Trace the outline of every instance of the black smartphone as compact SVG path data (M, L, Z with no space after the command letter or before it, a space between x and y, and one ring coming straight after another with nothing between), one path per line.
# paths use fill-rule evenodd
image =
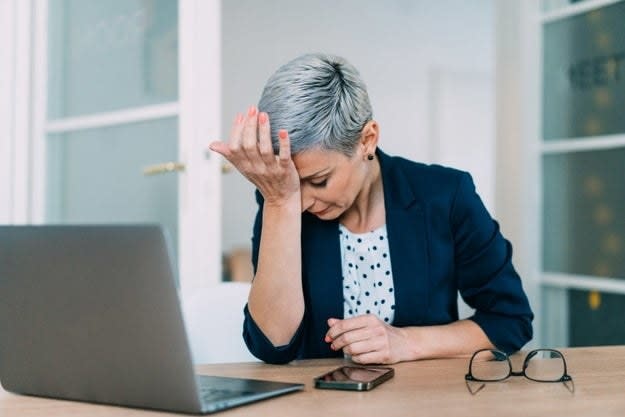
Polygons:
M395 369L386 367L360 366L343 366L326 373L314 379L316 388L325 389L353 390L358 391L365 391L370 390L393 377Z

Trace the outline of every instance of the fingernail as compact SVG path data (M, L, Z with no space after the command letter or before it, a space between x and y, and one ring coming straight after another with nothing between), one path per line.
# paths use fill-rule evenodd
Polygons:
M257 111L255 106L251 106L248 111L248 115L251 116L252 116L256 115L256 111Z
M285 129L281 129L280 131L279 129L278 135L280 139L286 139L288 136L287 131Z
M325 336L325 339L324 339L326 343L328 343L332 342L332 340L329 336Z
M268 117L267 113L263 112L259 113L259 121L261 124L265 124L267 122L268 118Z

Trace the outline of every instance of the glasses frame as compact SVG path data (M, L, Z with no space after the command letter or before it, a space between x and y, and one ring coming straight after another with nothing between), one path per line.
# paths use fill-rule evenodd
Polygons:
M568 382L574 383L572 377L568 374L566 360L563 353L555 349L550 349L540 348L528 352L524 359L521 371L514 371L509 355L497 349L482 349L474 352L470 360L469 365L468 372L465 376L465 381L470 392L474 395L484 387L485 383L492 382L500 382L514 376L522 376L528 379L536 382L553 383L564 383L567 388L572 392L574 391L574 385L572 390L565 384ZM563 362L563 373L561 377L553 380L537 379L528 376L526 372L530 361L533 357L542 352L549 352L559 354ZM500 361L507 360L509 371L506 376L496 379L483 379L474 377L471 371L473 362L477 355L483 352L490 352L494 355L495 359ZM476 382L484 382L476 391L472 391L468 384L469 381Z

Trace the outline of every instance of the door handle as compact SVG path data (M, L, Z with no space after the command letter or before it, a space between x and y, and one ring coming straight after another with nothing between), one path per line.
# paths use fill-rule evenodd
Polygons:
M143 175L149 176L167 173L174 172L183 172L186 167L184 163L170 161L170 162L161 163L148 166L143 169Z
M221 173L223 174L227 174L231 173L234 169L234 167L229 161L225 160L224 160L221 165ZM204 155L207 160L211 158L213 154L211 151L207 149L204 154Z
M169 162L161 163L148 166L143 169L143 174L146 176L150 176L174 172L184 172L186 168L186 164L179 162L175 162L171 161ZM222 174L227 174L233 171L234 169L233 165L228 162L224 162L221 167Z
M234 167L231 163L227 162L223 162L221 168L222 175L223 174L227 174L231 173L234 169Z

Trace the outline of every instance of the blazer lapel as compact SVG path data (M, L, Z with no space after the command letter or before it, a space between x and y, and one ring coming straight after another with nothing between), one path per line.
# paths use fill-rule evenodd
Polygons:
M426 222L424 210L419 203L404 172L397 165L392 158L377 150L382 170L387 227L395 296L395 316L393 324L399 326L415 325L425 322L428 308L428 290L429 262L427 249Z
M309 214L305 214L302 219L307 238L302 241L304 288L308 300L312 300L310 304L306 305L310 330L309 334L317 339L308 341L315 355L326 355L336 356L337 352L331 350L328 343L324 342L323 337L328 330L327 319L331 317L343 319L343 311L342 268L340 256L340 245L337 221L322 221Z

